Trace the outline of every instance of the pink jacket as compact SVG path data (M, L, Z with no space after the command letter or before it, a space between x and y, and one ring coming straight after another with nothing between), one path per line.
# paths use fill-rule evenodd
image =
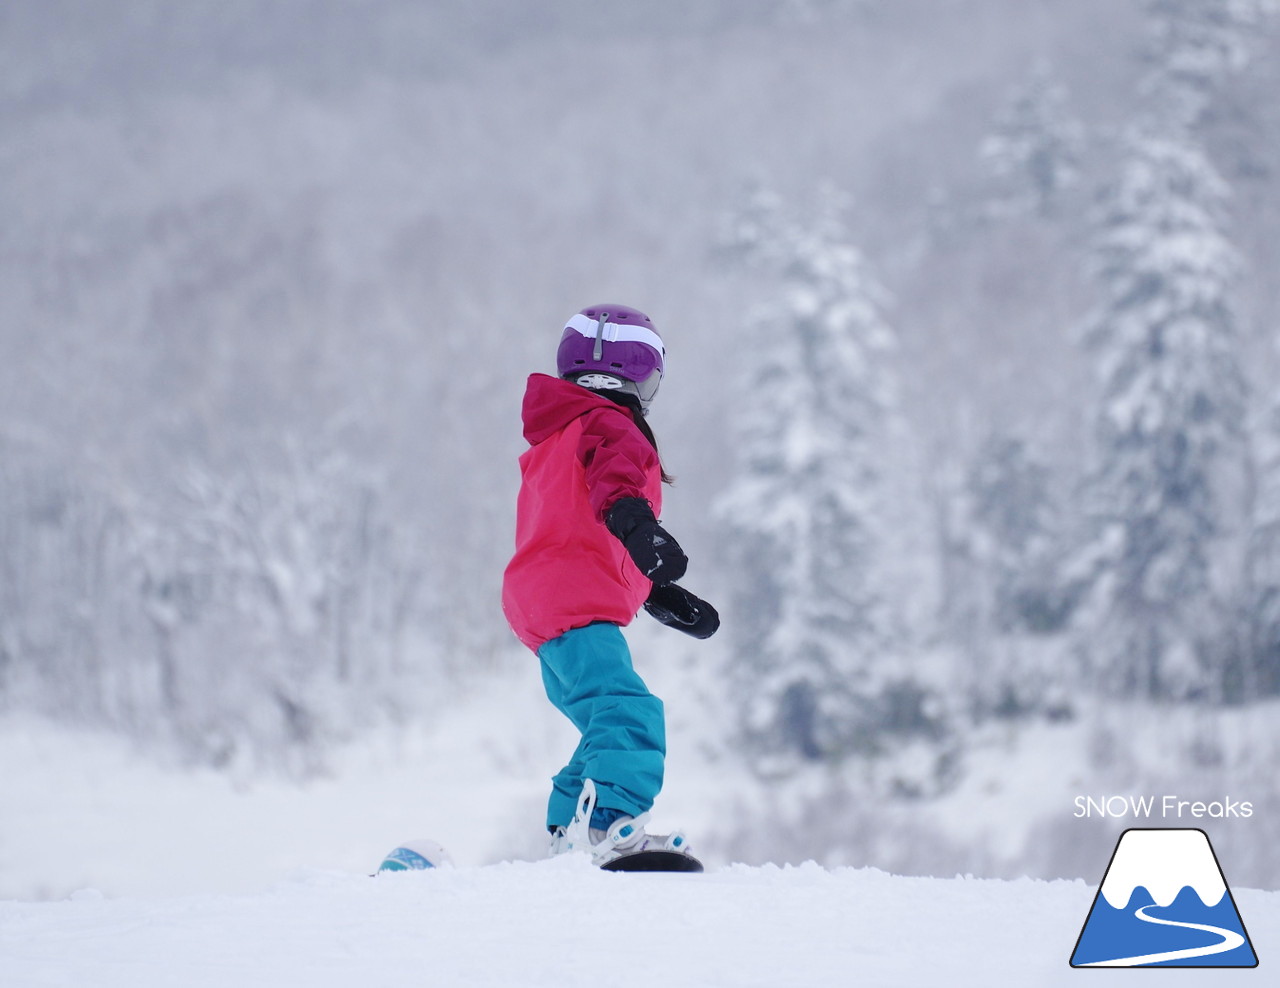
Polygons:
M649 499L657 516L661 507L661 469L657 453L636 427L628 410L571 382L536 373L529 378L522 410L525 437L531 446L520 458L522 484L517 503L516 550L504 573L502 608L517 637L532 650L571 629L602 620L624 626L632 620L651 591L651 583L635 566L620 541L605 528L604 516L616 501L627 496Z

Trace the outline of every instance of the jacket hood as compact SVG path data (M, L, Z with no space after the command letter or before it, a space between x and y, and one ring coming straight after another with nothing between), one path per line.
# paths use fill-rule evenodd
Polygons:
M529 376L522 407L524 435L530 445L536 445L554 435L575 419L600 408L614 409L630 418L626 410L613 402L572 382L545 374L537 373Z

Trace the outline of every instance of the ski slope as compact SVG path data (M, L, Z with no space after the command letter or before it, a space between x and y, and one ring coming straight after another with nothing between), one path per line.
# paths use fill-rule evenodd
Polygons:
M709 872L700 876L612 875L577 859L541 860L542 763L563 739L529 716L517 745L484 734L473 711L460 705L437 725L453 748L473 755L445 757L435 734L386 739L336 761L333 776L302 787L258 781L236 785L225 774L158 767L112 736L69 731L19 716L0 723L0 988L91 988L399 986L767 986L1068 985L1090 977L1067 963L1098 888L1089 882L896 877L875 869L747 868L707 855ZM1269 969L1280 946L1280 893L1241 889L1246 877L1231 886L1263 969ZM459 867L370 878L367 873L399 840L437 838L453 853ZM696 813L705 803L705 783L677 779L661 823L685 823L694 839L711 829ZM1242 974L1229 971L1168 971L1159 978L1179 984L1217 984ZM514 717L527 690L496 699Z
M607 874L576 858L376 876L330 872L303 874L256 895L109 899L87 890L59 903L0 903L0 973L12 988L95 988L297 986L577 986L911 986L1068 985L1087 978L1066 963L1093 892L1084 883L905 878L870 870L728 866L700 876ZM1238 895L1264 965L1280 932L1280 893L1243 892ZM1179 984L1226 984L1238 971L1196 971L1162 975Z

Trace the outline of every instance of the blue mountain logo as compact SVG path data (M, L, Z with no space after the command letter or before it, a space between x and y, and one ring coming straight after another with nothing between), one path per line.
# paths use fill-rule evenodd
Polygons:
M1198 829L1134 829L1126 830L1119 839L1070 961L1072 967L1257 967L1258 960L1206 833Z

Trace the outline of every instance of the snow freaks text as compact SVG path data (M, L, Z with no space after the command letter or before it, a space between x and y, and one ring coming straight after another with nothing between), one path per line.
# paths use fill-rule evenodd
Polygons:
M1082 796L1075 797L1073 817L1088 818L1094 817L1148 819L1155 818L1188 820L1193 819L1251 818L1254 811L1252 802L1223 797L1219 800L1208 801L1183 799L1174 795L1150 796Z

